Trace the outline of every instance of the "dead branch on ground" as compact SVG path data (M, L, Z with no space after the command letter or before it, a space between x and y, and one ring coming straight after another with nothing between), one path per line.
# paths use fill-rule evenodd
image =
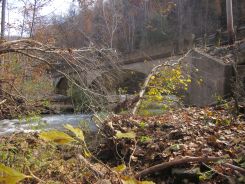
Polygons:
M135 177L136 179L140 179L140 178L149 174L151 174L165 169L171 167L175 166L192 162L215 162L219 160L223 159L223 157L186 157L181 159L170 161L171 162L166 162L161 164L155 165L144 170L136 174Z

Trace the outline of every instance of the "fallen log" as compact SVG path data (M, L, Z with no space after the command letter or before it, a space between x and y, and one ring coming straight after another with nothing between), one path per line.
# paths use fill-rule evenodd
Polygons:
M136 174L135 177L137 179L139 179L144 176L150 174L163 170L167 168L172 167L178 165L184 164L192 162L215 162L221 159L225 159L222 157L186 157L181 159L170 161L171 162L166 162L161 164L155 165L144 170Z

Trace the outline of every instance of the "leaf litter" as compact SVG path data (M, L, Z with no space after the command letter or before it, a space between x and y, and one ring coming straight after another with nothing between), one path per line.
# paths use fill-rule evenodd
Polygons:
M158 116L153 116L145 117L141 116L115 115L105 123L104 130L108 138L105 144L101 144L101 153L98 153L98 158L101 158L116 165L120 165L120 163L130 163L130 171L128 174L133 175L143 170L155 165L187 157L222 157L223 159L218 162L212 162L208 165L201 163L180 165L174 166L176 168L171 168L145 177L159 183L163 182L168 183L184 183L184 181L191 183L229 183L228 178L232 180L236 183L244 183L244 176L236 170L221 164L220 162L228 163L239 167L244 168L245 156L245 125L243 119L236 119L225 109L217 109L214 107L201 108L192 107L174 111ZM113 139L117 131L125 132L136 132L136 140L128 138L122 139ZM182 172L178 172L177 176L173 174L174 169L182 169ZM195 172L190 180L186 179L194 169ZM104 154L110 155L105 158ZM144 138L148 138L146 142ZM206 172L210 172L209 176Z
M79 139L86 142L92 155L87 157L78 141L73 141L69 134L65 136L65 143L67 138L72 142L67 144L57 145L57 141L53 144L42 139L36 134L16 134L0 138L0 162L6 166L17 170L25 174L29 175L29 169L36 176L47 183L126 183L181 183L244 183L244 174L234 167L245 169L245 141L244 134L245 130L244 121L242 118L235 119L226 109L216 109L215 107L201 108L192 107L168 112L162 115L156 116L147 116L113 115L101 125L101 134L94 144L87 142L87 135L84 135L79 129L68 127ZM219 157L223 158L216 162L187 162L183 164L179 164L147 175L143 175L139 180L134 179L138 173L158 164L167 163L188 157ZM24 183L38 183L38 181L32 178L28 178L21 181ZM84 162L77 157L82 153L87 160ZM104 177L98 177L94 171L99 171ZM85 164L87 162L92 165L89 167ZM91 135L91 139L95 139L95 135ZM50 139L58 140L54 136Z

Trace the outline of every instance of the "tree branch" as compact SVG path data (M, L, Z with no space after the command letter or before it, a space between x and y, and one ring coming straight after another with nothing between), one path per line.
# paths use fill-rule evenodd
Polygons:
M245 169L231 164L227 163L223 163L222 165L226 167L228 167L234 170L236 170L245 175Z
M153 68L149 75L147 77L141 90L139 94L139 99L134 107L132 111L132 113L134 116L137 112L138 108L139 108L142 101L142 99L145 93L151 78L151 77L157 73L158 69L164 66L167 66L172 67L178 65L180 62L181 61L192 51L190 49L185 55L177 60L178 61L172 60L167 63L164 63L157 66ZM168 63L173 62L175 63L170 64Z
M103 178L104 174L99 171L96 169L95 168L93 165L80 154L77 156L80 161L81 161L91 170L98 176L101 178Z
M137 174L136 174L135 178L138 179L139 179L143 176L156 172L160 171L164 169L178 165L184 164L192 162L213 162L217 161L221 159L223 159L223 157L186 157L184 158L167 162L150 167L142 171Z
M6 99L5 99L1 101L0 104L1 105L5 103L6 101Z

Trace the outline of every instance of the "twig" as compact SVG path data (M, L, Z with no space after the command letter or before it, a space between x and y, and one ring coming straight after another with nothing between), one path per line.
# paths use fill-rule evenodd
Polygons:
M245 169L231 164L227 163L223 163L222 165L226 167L229 167L230 168L238 171L245 175Z
M214 169L210 166L204 163L201 163L210 170L219 175L225 178L229 181L230 184L235 184L235 181L230 177L221 173Z
M27 168L31 176L31 177L35 179L41 183L47 183L45 181L41 179L34 175L28 166L27 167Z
M130 172L132 172L131 165L132 158L136 150L137 145L137 141L138 140L134 139L134 144L135 142L134 147L134 148L129 158L129 161L128 166L130 170Z
M92 164L81 155L79 153L78 158L78 159L85 163L85 165L97 175L101 178L102 178L104 174L94 168Z
M174 166L191 162L204 162L217 161L221 159L223 159L223 157L186 157L184 158L167 162L150 167L142 171L137 174L136 174L135 178L137 179L141 178L141 177L152 173L157 172L170 167Z
M7 100L5 98L4 100L0 102L0 105L4 104Z

